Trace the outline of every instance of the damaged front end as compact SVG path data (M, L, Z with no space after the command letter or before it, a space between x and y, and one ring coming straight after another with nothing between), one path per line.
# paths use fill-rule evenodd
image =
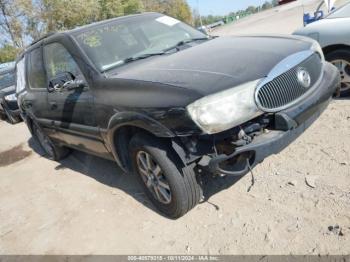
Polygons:
M175 150L186 163L196 163L202 168L214 174L237 176L243 176L252 168L269 156L280 152L291 143L307 129L321 114L326 108L331 100L333 95L339 87L340 79L337 69L329 63L323 63L321 77L314 84L310 91L301 95L302 99L298 99L296 103L284 108L280 108L274 112L271 110L245 123L218 134L212 134L184 137L173 140L173 146Z

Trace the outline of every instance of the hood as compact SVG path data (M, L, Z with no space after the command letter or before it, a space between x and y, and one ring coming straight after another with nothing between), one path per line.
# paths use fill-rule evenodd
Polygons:
M2 98L7 95L12 94L16 92L16 90L15 86L11 86L4 88L0 90L0 98Z
M220 37L194 46L172 54L154 57L131 63L119 68L109 77L115 78L145 81L159 83L190 89L204 95L215 93L241 84L250 81L256 80L265 77L275 65L288 56L294 53L309 49L311 44L309 41L295 37L267 36L242 36L238 37Z
M350 18L324 18L326 19L322 19L309 24L304 27L300 28L294 32L297 34L298 32L309 31L313 31L311 32L322 30L326 30L337 31L338 29L339 28L336 29L333 27L338 26L343 27L349 29L349 26Z
M350 18L326 18L321 20L314 22L306 26L295 31L293 34L297 35L301 35L305 36L310 37L319 42L322 48L332 45L350 45L350 38L349 40L350 29L349 25L350 23Z

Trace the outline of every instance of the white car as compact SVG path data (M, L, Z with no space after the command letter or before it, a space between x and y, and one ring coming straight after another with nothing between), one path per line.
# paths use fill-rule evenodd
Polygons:
M350 96L350 3L348 3L332 12L323 19L308 25L294 32L295 35L300 35L312 38L319 42L325 55L326 60L337 66L340 72L342 80L340 92L341 96Z

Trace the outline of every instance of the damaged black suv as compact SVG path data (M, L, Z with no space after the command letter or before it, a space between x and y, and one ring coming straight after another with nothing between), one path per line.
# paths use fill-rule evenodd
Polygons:
M49 35L32 44L17 61L17 75L23 80L19 90L18 98L22 115L34 137L38 140L51 159L58 160L67 155L70 147L116 161L125 172L137 174L147 194L158 209L168 217L175 218L182 216L197 204L202 196L199 172L194 172L198 167L216 174L241 176L268 156L279 152L299 136L325 109L339 85L340 79L337 69L325 61L320 46L314 41L299 37L269 36L220 37L212 38L173 18L155 13L147 13L113 19L78 28L74 30Z

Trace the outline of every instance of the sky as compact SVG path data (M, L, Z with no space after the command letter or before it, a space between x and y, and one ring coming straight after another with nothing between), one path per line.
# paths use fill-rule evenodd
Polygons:
M261 5L266 1L264 0L187 0L187 1L191 7L191 8L195 8L198 9L197 7L197 3L199 3L199 10L201 15L210 15L208 14L217 15L225 15L231 12L231 11L235 11L245 9L249 6L252 5L256 6Z

